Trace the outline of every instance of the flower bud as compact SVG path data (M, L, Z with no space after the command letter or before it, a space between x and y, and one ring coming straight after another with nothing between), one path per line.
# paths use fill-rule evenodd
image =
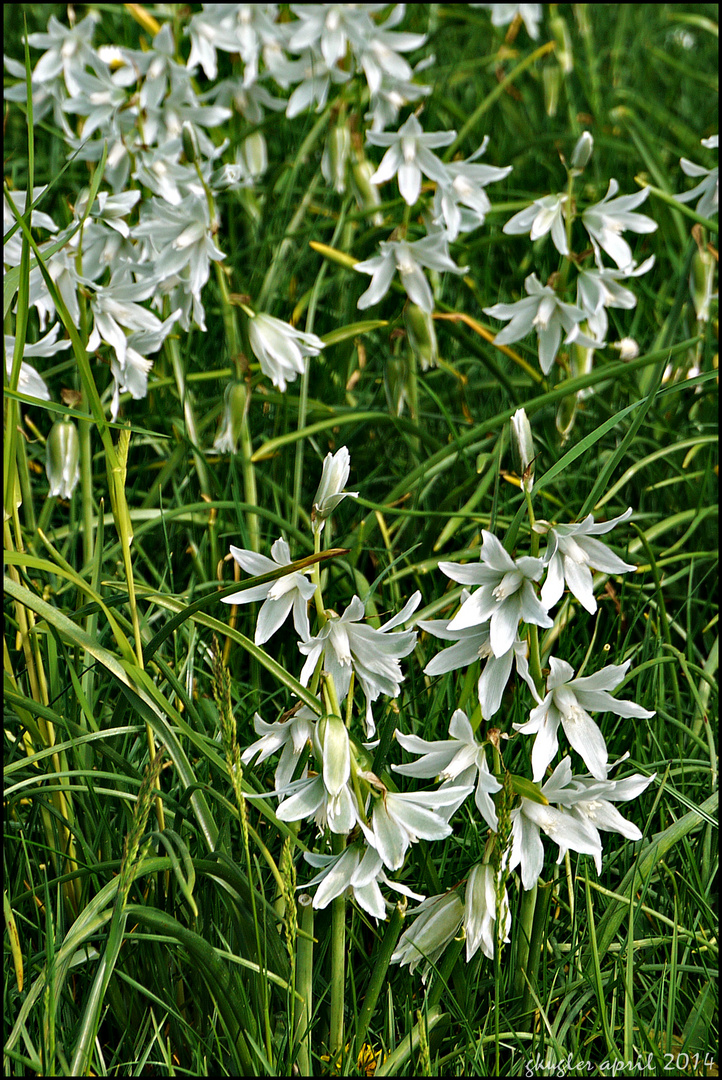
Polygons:
M512 417L512 424L521 463L522 489L528 492L532 492L534 473L534 460L535 456L531 428L527 415L524 409L520 407Z
M409 343L423 371L436 366L438 361L438 348L433 318L431 313L425 312L417 305L409 301L404 308L404 319Z
M588 131L584 131L578 140L573 151L571 159L571 168L580 172L585 168L591 157L593 150L593 137Z
M224 406L221 427L213 444L213 449L222 454L227 453L236 454L248 402L248 390L245 382L230 382L226 387L224 395Z
M422 982L426 980L431 967L458 932L464 917L464 905L456 892L451 891L444 894L427 898L413 910L419 913L412 925L404 932L391 958L391 963L409 964L409 973L413 973L418 964L423 964Z
M369 180L375 171L374 166L366 158L362 158L353 165L352 174L354 185L354 191L359 207L368 213L374 226L379 227L383 226L383 214L379 211L373 212L375 207L379 206L381 202L381 197L377 186Z
M267 145L263 132L257 131L249 135L243 142L237 153L237 161L245 170L246 176L254 180L259 178L267 171L268 163Z
M182 143L183 151L189 163L193 164L198 163L201 159L197 136L193 127L189 121L184 121L182 125Z
M566 21L563 17L557 14L550 18L549 22L550 28L554 36L556 44L555 56L563 73L567 75L573 70L574 66L571 39Z
M46 472L50 486L49 495L65 499L70 498L80 478L79 458L80 454L79 437L75 424L67 420L59 420L54 423L47 440L46 449Z
M634 339L626 337L612 344L611 347L619 351L621 361L630 361L636 359L639 355L639 345Z
M693 254L689 281L690 291L698 321L705 322L709 321L710 306L713 295L714 277L716 262L711 252L700 245Z
M332 797L338 795L350 778L350 742L348 732L342 719L335 715L326 715L319 720L316 729L316 736L322 762L322 774L325 788Z
M335 124L330 133L324 151L321 164L322 173L327 182L332 186L337 193L342 194L346 191L346 174L351 148L351 134L347 122Z
M542 75L545 109L546 113L550 117L556 116L558 106L559 94L562 78L561 70L557 64L546 64L542 71Z

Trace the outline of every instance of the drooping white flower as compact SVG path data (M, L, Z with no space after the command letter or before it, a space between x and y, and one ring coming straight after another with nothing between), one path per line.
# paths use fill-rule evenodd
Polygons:
M459 564L444 562L438 563L442 573L463 584L481 586L463 603L459 612L447 626L452 631L490 622L490 645L495 657L500 658L511 650L515 640L520 619L547 628L553 624L543 604L537 599L532 583L540 579L545 566L541 559L523 556L515 560L506 552L499 540L486 530L482 530L483 540L479 564Z
M577 819L569 812L522 797L520 806L512 810L512 842L508 865L510 871L520 864L523 889L528 890L532 888L541 874L544 861L544 847L540 835L541 830L558 845L560 850L557 862L561 862L567 849L592 856L597 863L601 856L601 843L598 832L586 822ZM541 788L541 793L549 804L557 802L563 805L570 792L564 790L571 782L571 764L566 757L557 767L552 775ZM571 793L576 794L577 788L573 787Z
M460 232L468 232L482 225L491 207L491 203L484 189L486 185L501 180L511 172L513 167L497 167L474 163L485 152L489 139L487 135L478 150L464 161L452 161L445 164L448 179L437 184L434 202L434 218L437 223L444 222L450 241L455 240Z
M465 906L463 923L466 939L466 961L469 962L480 947L486 958L493 959L496 940L496 882L494 868L488 864L476 864L469 875L465 890ZM509 932L511 925L511 918L506 891L504 889L501 905L501 916L504 923L502 937L503 942L509 942Z
M503 227L503 232L508 235L520 235L528 232L533 242L550 232L556 249L563 255L569 255L566 233L564 210L569 197L563 193L554 195L550 194L534 201L531 205L514 215Z
M644 792L649 785L656 777L655 773L648 777L636 774L620 781L605 780L601 781L589 777L573 776L571 785L559 799L560 803L565 797L565 804L574 816L599 837L600 849L596 870L601 873L601 842L600 831L609 831L618 833L631 841L642 840L642 833L636 825L624 818L612 804L617 801L629 801ZM577 789L572 793L571 788ZM561 853L565 852L562 846Z
M424 896L414 892L402 884L389 879L385 872L381 858L374 848L359 844L352 844L341 855L328 855L304 852L304 859L315 867L323 869L304 887L308 889L318 885L312 904L315 909L325 909L332 900L349 890L359 906L376 919L385 919L387 905L379 886L383 884L410 898L424 900Z
M478 682L478 692L481 715L486 721L494 716L498 710L515 660L517 672L528 683L530 679L527 660L528 642L516 638L508 652L499 657L495 656L490 645L490 630L488 621L460 629L450 630L449 625L454 620L418 620L418 627L444 640L450 640L456 643L437 654L424 668L424 674L435 676L467 666L477 660L485 661ZM464 589L461 595L462 605L470 597L468 590Z
M408 655L414 648L417 634L413 629L391 634L389 631L407 621L420 602L421 594L417 590L399 613L377 630L359 621L364 617L365 610L363 602L355 595L341 617L333 612L328 612L328 620L317 636L299 644L299 649L307 658L300 676L301 684L306 686L322 655L324 668L333 678L339 702L343 701L348 693L352 669L366 697L367 704L366 717L367 736L371 737L375 730L371 704L382 694L392 697L397 697L403 677L398 659Z
M637 296L619 283L629 277L637 277L651 269L656 259L653 254L638 267L633 266L623 270L605 268L581 269L577 278L577 305L585 312L589 331L600 342L606 337L608 326L607 307L632 310L636 306Z
M480 813L491 829L496 832L498 825L495 807L491 795L501 790L501 785L490 772L487 764L485 747L477 741L467 715L459 708L452 716L449 728L450 740L431 742L413 735L405 735L396 729L395 736L400 745L410 753L423 755L418 761L403 765L392 765L392 769L401 774L425 778L436 778L450 782L449 786L466 787L473 791L472 785L476 782L475 802Z
M316 588L306 575L312 572L308 569L301 572L292 572L268 583L244 589L227 597L222 597L222 602L235 605L264 600L258 616L254 639L256 646L265 643L280 627L292 611L295 629L303 641L309 640L310 634L307 605ZM289 544L280 537L272 546L270 559L251 550L230 546L231 554L240 567L248 573L255 575L265 574L292 563Z
M703 178L696 186L688 191L674 196L677 201L687 203L700 196L695 210L701 215L709 218L718 213L719 189L718 166L709 170L685 158L680 158L680 164L686 176ZM718 145L718 134L700 141L704 147L717 149Z
M350 468L350 455L347 447L343 446L335 453L329 452L324 459L321 479L314 497L312 513L312 526L314 533L321 533L327 519L345 497L358 497L359 492L348 492L343 490L348 479Z
M352 785L347 782L335 794L331 794L326 787L322 775L315 775L295 781L283 788L275 790L273 794L284 798L277 810L277 817L283 821L299 821L312 816L320 832L328 827L331 832L341 835L347 835L361 821L361 814Z
M259 764L281 749L281 755L275 773L275 784L277 789L282 789L291 783L294 771L305 746L313 739L315 714L306 706L302 705L286 719L271 724L264 722L258 713L254 713L254 728L260 738L244 750L240 760L246 765L257 756L256 764Z
M561 341L562 329L567 332L565 344L574 342L590 348L599 348L603 343L594 340L581 332L578 325L587 317L579 307L561 301L551 286L542 286L534 273L525 278L526 298L511 304L501 303L483 309L486 314L501 320L509 320L508 325L495 335L496 344L508 344L520 340L533 329L537 331L540 366L544 374L548 374L552 367Z
M391 958L391 962L409 966L410 975L421 963L422 967L422 981L426 981L432 966L441 955L447 946L457 935L464 917L464 906L458 894L454 890L446 893L428 898L407 913L418 916L410 927L403 933Z
M19 379L17 387L17 392L43 400L51 400L51 395L44 380L34 367L23 360L20 367ZM64 349L68 348L71 344L69 339L56 340L62 324L56 323L44 336L34 343L26 342L23 347L23 356L51 356ZM15 335L5 334L4 339L6 369L9 380L12 371L15 346Z
M428 314L433 311L434 301L430 286L423 272L422 267L459 274L467 273L468 267L458 267L448 255L448 239L446 233L442 231L417 241L382 241L379 245L379 255L355 264L354 270L371 275L371 284L358 300L357 308L365 309L379 302L387 292L396 271L400 274L401 282L410 299Z
M645 201L649 194L649 187L630 195L613 198L619 189L618 181L611 178L607 193L600 202L589 207L582 212L582 221L590 237L595 253L597 263L602 269L600 247L612 258L619 268L628 271L633 263L632 250L621 234L625 230L643 234L654 232L657 228L657 223L645 215L632 212Z
M49 495L69 500L80 479L80 447L77 426L71 421L64 419L55 422L48 436L46 447L46 473L49 483Z
M370 828L360 820L361 827L368 843L376 849L384 864L391 870L397 870L402 866L408 847L419 839L434 840L443 839L451 834L452 828L438 811L450 805L458 805L474 788L470 786L441 788L437 791L395 793L387 790L374 801Z
M304 356L318 356L325 343L315 334L298 330L286 322L264 313L257 313L249 322L249 337L251 346L261 365L263 371L280 391L285 391L287 382L293 382L299 374L304 373Z
M541 590L541 602L549 610L559 601L563 593L565 581L573 594L591 615L597 611L597 603L593 593L592 569L609 573L626 573L636 569L635 565L626 563L617 556L604 544L592 537L607 533L620 522L628 520L632 513L631 507L621 515L606 522L595 523L593 515L589 514L581 523L551 526L540 518L535 524L535 531L548 534L548 543L543 559L547 567L547 575Z
M536 735L531 756L534 782L540 781L558 749L558 729L561 725L570 744L580 755L594 777L599 780L606 780L608 756L606 744L599 727L590 717L589 712L611 712L622 717L650 718L654 713L632 702L616 699L609 694L624 680L631 664L631 659L620 665L610 665L589 676L573 679L574 669L565 661L549 657L550 673L547 680L547 693L542 701L535 695L539 704L531 711L529 721L513 725L519 733Z
M420 194L422 174L439 183L450 183L450 178L445 165L429 148L449 145L456 137L456 131L425 133L416 116L412 113L396 133L384 132L369 132L366 139L370 144L388 148L378 168L371 178L371 183L382 184L398 174L399 191L409 207L415 204Z

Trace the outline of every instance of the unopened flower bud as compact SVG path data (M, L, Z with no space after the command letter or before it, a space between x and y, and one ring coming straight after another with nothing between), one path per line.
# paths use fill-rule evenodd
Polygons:
M257 131L249 135L243 142L237 153L237 161L245 170L247 177L254 179L258 179L264 174L268 166L267 144L263 132Z
M337 193L342 194L346 191L346 174L351 148L351 133L347 122L335 124L330 133L324 151L321 164L322 173L327 182L332 186Z
M520 458L522 483L523 491L532 492L534 474L534 461L535 457L531 427L525 410L520 407L512 417L512 425Z
M588 131L584 131L578 140L574 148L571 159L571 168L580 172L585 168L591 157L593 150L593 137Z
M404 319L409 343L423 371L436 366L438 361L438 347L433 318L431 313L424 312L419 306L410 301L404 306Z
M46 449L46 472L50 486L49 495L65 499L70 498L80 478L80 468L79 464L80 450L78 431L74 423L67 420L59 420L54 423L47 440Z
M317 724L316 733L318 747L322 761L322 771L325 788L331 796L337 796L350 778L350 742L348 732L342 719L335 715L328 715L321 718Z
M716 261L711 252L704 247L699 246L693 254L689 282L690 291L698 321L705 322L709 321L710 306L713 295L714 277Z
M383 226L383 216L381 212L374 209L381 204L381 197L377 186L369 179L375 172L374 166L366 158L362 158L353 165L352 174L355 195L360 208L368 213L373 224L378 227Z
M184 121L182 125L182 143L183 151L189 163L195 164L200 161L201 157L196 133L192 125L189 121Z
M550 63L544 66L542 73L543 90L544 94L545 111L550 118L556 116L558 106L559 94L562 78L562 73L558 65Z
M230 382L226 387L224 395L224 406L221 427L213 444L213 449L220 453L236 454L248 401L248 390L245 382Z

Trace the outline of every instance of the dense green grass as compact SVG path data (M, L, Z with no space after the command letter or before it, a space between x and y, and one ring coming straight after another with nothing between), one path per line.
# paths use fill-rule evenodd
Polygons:
M633 1060L636 1073L717 1074L717 876L717 317L698 323L688 290L694 217L664 196L690 188L678 158L714 163L700 142L717 124L716 7L663 5L559 5L570 36L574 67L559 79L558 108L548 116L543 92L558 64L550 51L516 73L517 66L553 36L548 5L536 43L522 29L510 45L481 8L410 4L404 28L428 33L435 64L421 76L434 85L422 113L425 130L457 129L477 115L460 148L466 157L490 134L485 161L515 170L488 190L493 206L485 224L452 248L466 276L445 275L435 311L478 321L487 337L460 320L436 319L441 366L411 378L402 312L405 296L395 287L368 313L355 306L369 279L322 257L311 241L366 260L404 217L395 182L382 189L384 227L371 225L351 196L337 196L319 177L328 115L267 113L268 173L250 198L231 192L219 202L228 291L321 336L370 318L387 325L351 334L310 361L309 377L280 392L263 376L241 336L250 372L233 349L233 310L212 275L204 293L208 330L178 334L156 358L145 401L122 395L119 422L133 425L124 480L115 482L97 423L82 422L83 483L68 501L47 497L44 442L55 417L45 405L5 402L20 430L5 478L18 475L22 502L5 523L5 1071L20 1074L289 1074L299 1049L289 1037L300 1005L287 988L307 959L289 896L312 875L300 852L315 842L308 823L288 829L275 820L276 801L237 800L221 733L224 699L211 660L215 634L226 659L239 747L254 741L253 713L273 722L294 703L287 685L253 648L254 611L240 606L232 623L215 590L233 582L228 544L263 552L283 533L296 559L313 553L310 509L326 452L348 446L357 500L343 500L324 534L325 545L346 549L321 571L325 604L337 611L373 590L366 614L378 626L420 588L422 618L451 618L460 593L437 563L477 557L484 528L528 551L531 533L516 475L508 418L522 404L533 422L537 482L568 453L570 462L534 495L536 517L575 522L583 511L605 519L634 507L633 523L615 530L615 550L640 568L602 588L596 617L565 601L541 648L590 671L634 658L621 695L656 712L650 721L598 716L612 760L630 754L623 770L657 776L644 795L620 808L645 836L638 844L605 832L603 874L583 855L556 866L550 844L538 894L528 984L520 977L524 899L514 875L508 882L513 931L496 964L478 954L468 966L453 941L428 980L392 964L369 1017L362 1011L391 923L377 924L352 903L346 905L345 1074L356 1075L360 1017L380 1075L526 1075L571 1062L596 1075ZM534 375L487 340L500 328L481 308L521 298L528 273L545 283L561 262L550 240L502 234L507 219L534 198L564 189L567 158L584 128L594 133L594 155L576 190L582 206L602 199L613 176L626 194L645 181L660 190L642 207L660 226L655 234L631 237L637 260L655 254L653 271L631 283L638 299L634 311L610 309L609 341L635 337L640 356L626 365L610 350L597 352L569 437L562 441L556 422L573 376L568 349L547 379L540 380L534 336L512 346ZM452 711L476 707L474 669L429 679L422 669L443 643L421 633L396 701L378 701L375 773L402 759L392 729L444 740ZM488 831L468 799L447 841L413 846L400 880L428 896L455 886L483 856ZM310 1052L313 1072L328 1069L332 909L314 912ZM251 457L213 452L225 387L239 365L248 374ZM12 103L6 116L5 177L11 190L29 182L26 109ZM65 160L65 146L48 118L34 130L34 184L49 184ZM37 31L64 5L10 5L5 8L6 53L22 60L21 16ZM64 226L89 168L75 161L40 206ZM97 40L137 47L145 33L120 5L102 5ZM72 353L36 362L58 402L63 388L88 394ZM513 678L494 723L506 733L528 717L531 699L521 680ZM296 638L288 622L264 647L292 680L301 672ZM505 767L528 777L530 744L519 736L502 745ZM244 771L245 792L272 790L275 760ZM107 414L113 385L108 364L91 356L90 369ZM157 802L147 784L150 739L160 748ZM226 125L231 151L250 129L237 115ZM132 595L121 533L132 530ZM398 386L405 381L412 400L398 415ZM26 340L39 336L33 311ZM409 237L424 235L412 218Z

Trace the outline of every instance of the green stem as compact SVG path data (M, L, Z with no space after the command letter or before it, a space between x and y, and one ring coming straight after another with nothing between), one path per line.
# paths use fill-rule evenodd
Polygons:
M300 932L297 938L296 991L301 999L297 1004L295 1023L294 1042L297 1047L296 1065L301 1076L311 1076L311 1039L312 995L314 910L311 896L303 892L298 898L298 905L300 912L299 926Z
M527 969L528 982L525 986L522 1004L522 1016L530 1011L532 1002L532 988L537 981L542 945L547 927L548 911L554 882L549 882L538 886L529 949Z
M369 984L358 1018L355 1043L354 1057L358 1056L362 1048L369 1025L381 990L386 976L391 957L399 937L405 917L405 904L398 903L395 907L387 925L381 947L377 956Z
M344 893L332 901L331 980L330 1030L329 1039L329 1048L333 1061L341 1058L344 1046L344 1008L345 986L345 909L346 899ZM345 837L332 833L332 847L334 854L341 854L345 846Z
M525 890L522 895L520 917L517 924L517 948L515 973L512 988L512 992L515 997L524 997L526 984L524 978L528 968L537 892L537 883L535 883L530 890Z

